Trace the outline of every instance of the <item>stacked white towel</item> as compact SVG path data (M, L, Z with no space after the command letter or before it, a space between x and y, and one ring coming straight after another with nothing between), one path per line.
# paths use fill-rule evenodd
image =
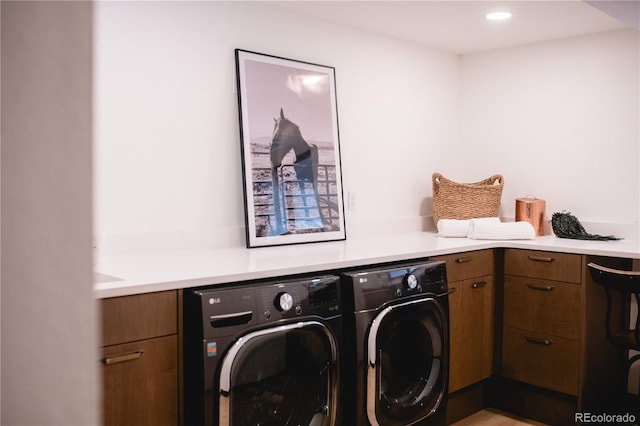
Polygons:
M497 217L491 217L487 218L480 218L467 220L449 219L440 219L437 224L438 235L442 237L465 238L468 236L472 220L480 222L495 223L500 223L500 219Z
M523 221L515 222L491 222L472 219L468 231L467 237L471 239L482 240L510 240L535 239L536 233L532 225L528 222Z

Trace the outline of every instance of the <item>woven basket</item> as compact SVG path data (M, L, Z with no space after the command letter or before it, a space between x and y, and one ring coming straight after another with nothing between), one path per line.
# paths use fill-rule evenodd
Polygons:
M436 225L440 219L468 219L486 217L498 217L504 181L502 175L494 175L477 183L457 183L446 178L439 173L434 173L432 177L433 189L433 218Z

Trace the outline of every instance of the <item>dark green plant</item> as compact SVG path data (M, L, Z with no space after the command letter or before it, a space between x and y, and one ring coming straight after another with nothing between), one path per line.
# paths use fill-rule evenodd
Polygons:
M577 218L570 213L566 212L557 212L552 215L551 223L553 231L557 237L562 238L586 240L597 240L601 241L616 240L622 239L611 235L606 236L587 233L583 226Z

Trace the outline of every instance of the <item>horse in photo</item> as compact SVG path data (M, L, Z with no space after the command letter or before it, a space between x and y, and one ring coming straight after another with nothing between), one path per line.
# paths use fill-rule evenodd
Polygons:
M318 214L315 220L315 226L306 226L300 229L307 232L318 232L324 229L317 193L318 171L319 158L318 147L314 144L307 143L303 137L299 128L296 124L286 118L281 107L279 118L274 118L274 128L270 150L274 214L275 218L275 228L271 230L271 235L281 235L293 232L289 229L289 218L287 200L287 187L284 183L283 160L292 149L295 156L293 167L300 190L304 197L305 190L304 186L305 182L311 182L313 189L313 197ZM301 202L306 205L300 208L307 209L306 198ZM304 220L309 222L308 218Z

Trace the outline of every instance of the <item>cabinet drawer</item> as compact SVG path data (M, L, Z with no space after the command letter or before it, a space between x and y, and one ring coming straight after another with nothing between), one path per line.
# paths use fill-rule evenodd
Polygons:
M504 325L513 327L577 340L580 336L581 312L581 292L582 288L580 285L506 275L504 285Z
M178 380L177 335L163 337L107 347L102 350L103 398L104 425L137 425L176 426L178 422Z
M542 387L577 396L578 382L578 369L579 345L578 341L528 332L508 327L504 327L504 335L502 369L503 376Z
M103 346L123 343L177 333L177 291L160 292L103 299L102 305Z
M572 254L525 250L509 249L505 251L505 274L509 274L544 279L577 283L581 283L581 256Z
M446 262L447 272L447 281L452 282L470 278L494 274L494 261L493 250L482 250L470 252L447 255L430 258L430 260L438 260Z

